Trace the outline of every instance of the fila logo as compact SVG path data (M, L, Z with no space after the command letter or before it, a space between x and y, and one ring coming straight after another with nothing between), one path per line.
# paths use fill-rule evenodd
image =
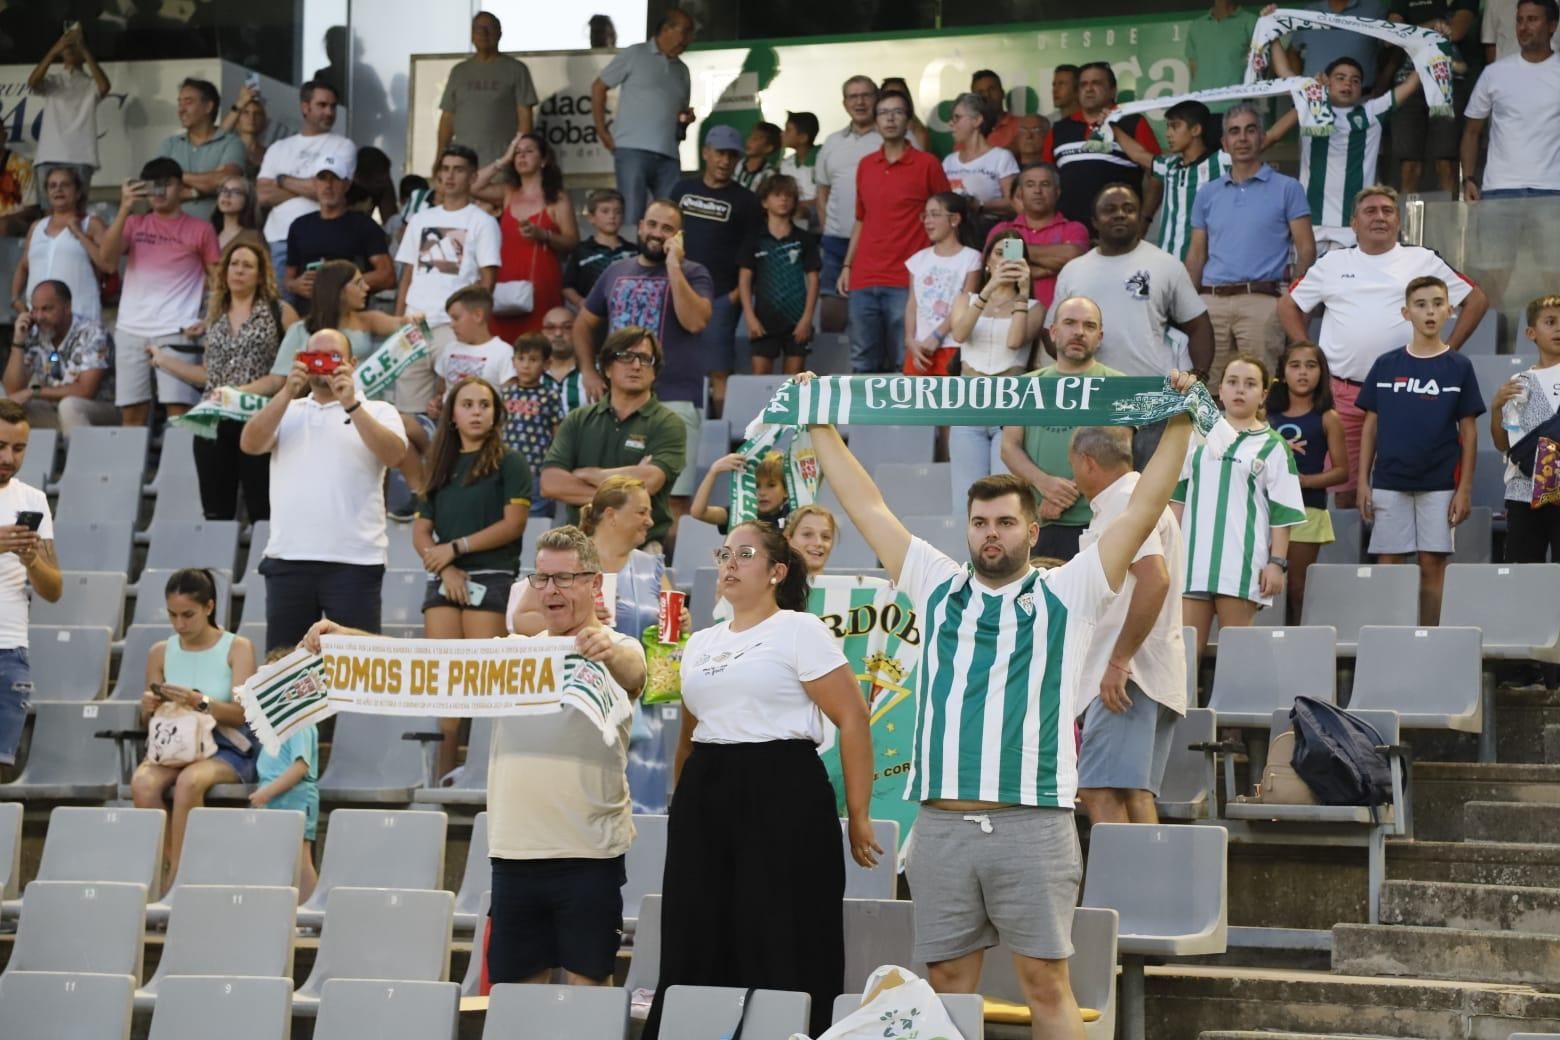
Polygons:
M1435 379L1423 380L1402 375L1389 382L1378 382L1375 387L1379 390L1391 390L1394 394L1402 392L1424 396L1437 397L1442 393L1460 393L1461 386L1450 386L1442 390Z

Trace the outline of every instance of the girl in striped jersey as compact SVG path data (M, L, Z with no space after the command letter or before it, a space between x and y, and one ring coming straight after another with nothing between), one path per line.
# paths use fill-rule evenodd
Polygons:
M1185 622L1196 627L1198 657L1205 651L1213 616L1225 627L1250 625L1258 610L1283 591L1288 564L1289 528L1306 520L1295 461L1284 439L1267 424L1263 404L1270 380L1265 364L1247 354L1229 361L1217 392L1226 412L1204 441L1192 443L1171 501L1187 542L1187 580L1183 603Z

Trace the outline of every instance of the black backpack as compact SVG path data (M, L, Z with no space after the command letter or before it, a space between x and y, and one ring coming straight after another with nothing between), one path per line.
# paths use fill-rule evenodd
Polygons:
M1295 738L1291 766L1311 789L1322 805L1369 805L1373 822L1377 820L1377 807L1393 802L1391 765L1386 753L1377 749L1386 743L1373 726L1335 706L1312 698L1296 697L1290 714Z

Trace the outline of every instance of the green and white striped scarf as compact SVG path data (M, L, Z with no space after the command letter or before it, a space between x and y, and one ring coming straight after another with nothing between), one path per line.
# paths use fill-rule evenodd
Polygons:
M1334 113L1324 86L1315 77L1295 76L1203 90L1182 95L1164 96L1124 103L1111 111L1091 134L1085 145L1086 150L1093 152L1109 152L1112 146L1111 124L1128 115L1166 110L1184 101L1198 101L1210 106L1219 104L1289 94L1298 116L1301 133L1307 136L1331 136L1335 125Z
M790 430L791 437L789 447L782 450L779 445L788 432L787 427L771 426L744 442L739 451L746 461L743 469L732 474L728 529L758 517L757 473L761 460L772 451L781 451L785 458L784 469L787 494L786 515L815 501L821 475L809 435L804 428Z

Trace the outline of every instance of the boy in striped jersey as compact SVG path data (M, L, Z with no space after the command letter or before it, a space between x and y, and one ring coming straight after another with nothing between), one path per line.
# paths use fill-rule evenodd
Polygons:
M1117 124L1112 124L1117 142L1130 158L1152 174L1144 190L1144 212L1151 220L1163 201L1165 209L1160 215L1154 244L1184 262L1191 237L1191 212L1198 188L1228 172L1231 162L1229 155L1218 146L1216 133L1219 125L1206 105L1197 101L1183 101L1166 110L1166 154L1156 155L1143 148Z
M1172 418L1126 507L1095 543L1065 565L1041 574L1028 561L1039 527L1034 496L1022 480L1007 474L982 478L968 489L968 562L962 565L908 532L832 425L810 428L819 464L850 518L915 607L923 638L917 693L917 718L906 796L921 802L908 872L915 899L916 960L927 962L933 987L943 993L976 992L985 949L1002 941L1010 947L1032 1016L1034 1037L1082 1039L1084 1033L1068 979L1071 921L1082 870L1072 815L1078 777L1071 721L1093 628L1123 584L1129 567L1167 505L1189 441L1190 423L1184 414ZM1195 379L1175 371L1172 383L1183 394Z

